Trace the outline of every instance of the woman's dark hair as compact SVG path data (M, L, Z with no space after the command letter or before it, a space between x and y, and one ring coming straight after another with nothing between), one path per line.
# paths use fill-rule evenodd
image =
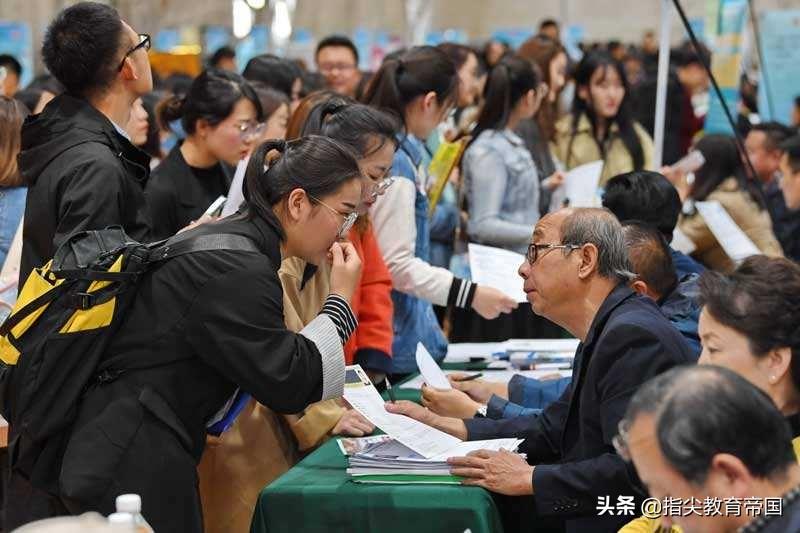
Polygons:
M379 150L388 142L397 144L396 137L401 128L393 116L366 105L353 103L339 95L315 106L309 114L302 132L303 136L319 134L330 137L350 148L358 159L364 158ZM377 146L373 145L372 140L379 140Z
M634 126L634 120L632 117L630 91L623 65L605 52L598 51L586 54L577 67L574 74L576 88L584 87L589 90L592 76L599 70L606 76L608 69L614 69L621 80L625 93L617 113L611 122L616 123L618 128L620 138L633 160L633 170L641 170L644 166L644 154L642 146ZM579 120L582 114L586 114L595 132L597 131L595 111L591 102L576 96L573 101L572 118L572 135L568 152L568 159L571 155L571 145L574 138ZM606 128L606 136L611 129ZM565 163L569 165L569 160Z
M444 52L453 62L457 71L462 68L467 61L470 55L475 55L477 60L478 53L473 49L468 46L451 42L445 42L436 46L436 48Z
M690 192L690 197L696 201L703 201L727 179L731 177L736 178L740 189L747 192L761 209L765 205L757 185L748 179L746 171L734 139L730 136L719 134L711 134L703 137L695 144L694 148L702 153L705 161L701 168L695 172L695 179Z
M484 102L471 137L476 140L480 133L488 129L503 129L508 122L510 113L521 99L531 90L536 90L541 80L540 75L535 72L531 62L518 57L508 56L500 60L490 71L484 92Z
M543 80L550 88L552 83L550 64L561 54L567 55L563 44L542 34L532 37L523 43L517 51L517 55L537 65L542 75ZM542 103L535 119L542 133L547 140L553 140L555 132L555 124L558 114L558 100L551 102L547 97Z
M241 76L233 72L217 69L206 69L193 82L187 94L183 97L174 95L164 101L160 104L157 112L159 121L163 127L168 128L170 123L175 120L180 119L184 131L189 135L194 134L197 121L203 119L212 127L217 125L226 119L232 112L236 104L243 98L250 100L256 108L257 116L259 121L263 120L263 113L258 97L250 84Z
M410 49L398 59L386 60L372 78L362 100L365 104L391 111L402 117L405 109L414 99L430 92L435 92L439 105L444 105L455 97L458 84L457 72L453 62L442 50L429 46L418 46Z
M122 21L117 11L108 5L92 2L80 2L61 11L47 28L42 45L42 57L47 69L65 86L66 91L76 96L87 96L100 93L109 88L117 74L123 47L129 44L124 36Z
M160 137L161 127L157 118L156 111L160 102L166 97L166 94L160 91L154 91L141 96L142 104L148 115L148 127L146 141L140 148L151 157L160 159L164 157L161 146L161 141Z
M758 357L765 356L770 350L787 347L791 349L791 376L795 387L800 390L800 305L800 265L784 258L774 258L758 255L747 258L730 274L707 271L699 278L700 302L715 320L739 332L747 338L752 352Z
M298 78L301 78L301 72L295 63L289 60L281 58L271 54L262 54L251 59L247 64L242 74L247 81L260 82L282 92L291 99L293 85Z
M322 198L337 191L344 184L355 179L361 179L359 165L351 150L342 144L328 137L313 135L290 141L270 140L258 147L251 157L245 175L244 196L250 217L261 217L276 229L283 239L285 234L273 208L286 198L291 191L298 188L303 189L311 197ZM277 157L267 157L273 151L280 153Z
M264 120L268 120L271 115L283 105L289 105L290 101L288 97L284 93L266 85L260 82L252 82L251 84L257 95L261 104Z

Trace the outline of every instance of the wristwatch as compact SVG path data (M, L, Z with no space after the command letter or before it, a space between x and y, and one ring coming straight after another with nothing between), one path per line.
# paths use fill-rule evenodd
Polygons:
M476 418L486 418L487 416L487 408L488 406L484 404L481 404L476 411L475 415L473 416Z

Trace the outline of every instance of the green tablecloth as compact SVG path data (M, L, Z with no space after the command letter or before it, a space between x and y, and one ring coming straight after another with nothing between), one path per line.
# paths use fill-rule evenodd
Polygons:
M452 485L378 485L358 484L351 481L345 472L346 461L334 439L325 444L261 492L253 517L251 533L344 532L417 533L436 532L461 533L468 529L473 533L503 532L500 517L490 493L481 488Z

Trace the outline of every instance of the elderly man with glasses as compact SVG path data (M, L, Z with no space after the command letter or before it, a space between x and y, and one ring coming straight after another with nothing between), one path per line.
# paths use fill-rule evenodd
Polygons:
M541 218L535 228L526 259L519 271L532 311L558 324L580 339L570 387L540 414L505 420L478 418L469 420L441 417L414 403L387 404L388 411L407 415L462 439L475 440L512 436L525 439L519 450L527 454L527 461L513 453L480 451L470 456L450 459L453 474L465 477L464 484L480 486L511 498L498 498L507 529L553 526L576 532L614 532L633 515L598 513L598 499L631 501L634 515L639 513L636 505L645 495L631 467L616 454L612 442L617 426L637 388L650 378L674 366L691 362L694 358L680 333L672 327L652 300L638 295L627 285L632 277L620 223L605 209L565 209Z

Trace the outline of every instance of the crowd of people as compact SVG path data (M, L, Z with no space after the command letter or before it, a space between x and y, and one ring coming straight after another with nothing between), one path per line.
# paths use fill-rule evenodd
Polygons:
M548 20L517 50L492 40L481 50L457 43L410 47L389 54L375 72L361 72L357 47L345 36L330 36L317 43L314 73L297 62L268 54L253 57L239 74L233 49L220 48L200 75L153 76L148 58L152 37L131 27L108 5L83 1L58 12L46 30L41 53L48 72L20 91L21 66L13 57L0 56L5 75L0 115L0 317L21 310L13 302L32 285L44 283L43 267L75 232L120 226L130 239L143 243L237 236L248 246L196 251L164 261L139 279L134 300L104 351L103 370L88 382L72 422L56 442L32 442L30 432L11 421L2 492L5 530L48 516L114 511L115 496L128 491L143 496L143 512L156 531L247 532L258 492L328 438L370 435L376 427L342 400L345 365L359 363L379 390L418 371L415 356L419 342L440 362L453 342L483 342L513 338L576 337L579 341L572 377L536 380L517 375L506 385L451 376L453 390L422 389L422 405L403 401L386 404L387 411L406 415L464 440L512 437L523 439L519 454L483 451L450 460L453 474L493 492L507 531L766 531L800 531L800 421L800 148L797 124L755 123L746 98L737 127L745 152L731 136L702 134L708 89L708 51L684 44L671 55L663 168L655 168L652 136L657 46L650 32L640 48L614 44L586 46L578 63L569 58L555 21ZM668 514L658 518L598 513L598 498L631 498L638 505L647 499L776 498L783 502L782 515ZM472 280L464 253L469 242L524 254L518 273L526 303ZM740 262L729 256L694 204L715 199L761 252ZM600 207L572 207L563 192L566 171L601 160ZM464 139L466 148L436 204L431 205L429 165L440 143ZM243 198L224 218L208 207L234 192ZM694 151L705 161L690 172L677 161ZM672 247L677 232L694 243L690 256ZM36 445L48 451L31 464L19 461ZM231 422L220 433L210 429L228 415ZM130 364L145 353L150 365Z

